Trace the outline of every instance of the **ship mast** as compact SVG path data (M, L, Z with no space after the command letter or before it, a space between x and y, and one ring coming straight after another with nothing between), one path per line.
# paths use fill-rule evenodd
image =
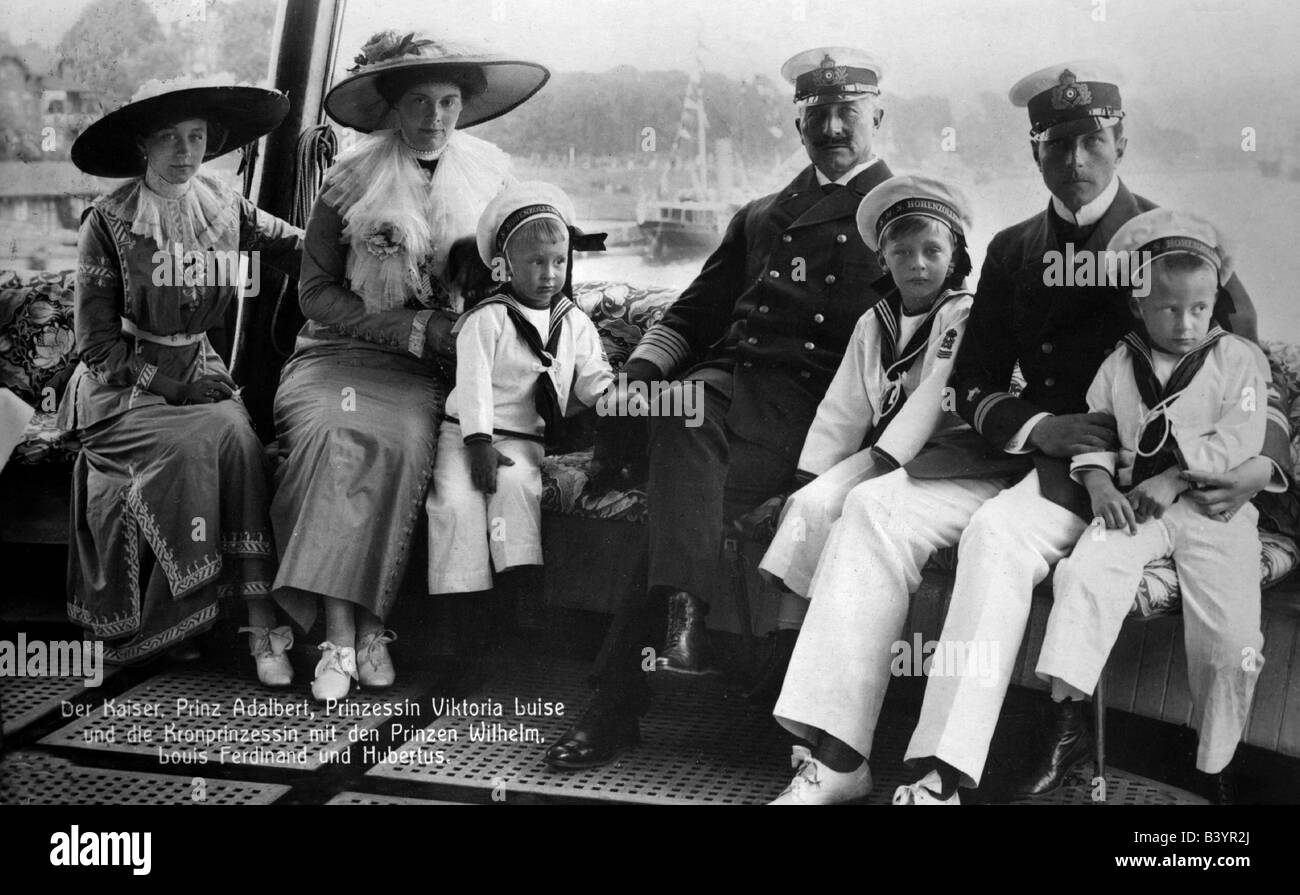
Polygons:
M698 103L697 118L698 144L698 168L700 180L700 201L707 201L708 197L707 152L705 107L703 85L703 74L701 70L697 98Z

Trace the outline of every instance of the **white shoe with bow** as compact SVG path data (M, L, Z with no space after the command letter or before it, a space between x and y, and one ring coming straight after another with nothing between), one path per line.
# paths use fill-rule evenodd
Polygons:
M956 789L949 798L940 798L943 786L939 772L933 770L920 780L910 785L898 787L893 795L892 804L897 805L961 805L960 798Z
M864 760L858 769L848 772L835 772L812 756L808 747L794 746L792 754L791 764L798 770L790 785L770 805L823 805L838 804L863 799L871 792L872 780L868 762Z
M290 626L271 628L263 626L247 626L239 628L239 632L250 632L250 653L255 659L258 679L264 685L270 687L286 687L292 683L293 670L286 654L295 641Z
M315 676L311 688L313 698L322 702L329 700L341 700L347 697L350 687L350 681L358 678L355 649L350 647L340 647L327 641L318 646L323 654L315 669Z

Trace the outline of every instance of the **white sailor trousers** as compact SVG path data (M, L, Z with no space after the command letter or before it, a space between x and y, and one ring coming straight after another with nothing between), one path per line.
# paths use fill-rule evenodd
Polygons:
M542 443L520 438L493 436L493 447L515 462L513 466L498 466L496 493L487 495L473 487L467 449L459 426L446 420L441 427L432 483L426 502L428 517L428 585L430 594L482 591L492 588L492 571L502 572L517 566L542 564L540 505L542 486L540 465L544 450Z
M870 449L865 449L839 462L808 484L791 494L782 510L781 521L773 539L759 565L759 570L783 581L789 590L803 597L808 597L811 580L835 522L839 519L849 493L861 483L879 475L889 467L876 464Z
M936 653L973 656L980 661L945 664L929 673L920 719L905 755L905 761L934 756L961 771L964 786L977 786L1028 620L1033 588L1046 578L1053 565L1072 549L1087 525L1082 518L1041 496L1036 471L985 503L973 515L960 540L953 593Z
M902 638L911 593L920 585L922 569L936 550L956 543L979 506L1006 486L1003 479L914 479L901 469L859 484L845 498L842 516L833 525L808 589L810 604L773 714L778 722L797 736L810 740L814 730L826 731L869 758L879 712L891 676L892 645Z
M1045 679L1056 677L1086 693L1093 691L1132 604L1147 562L1171 555L1176 565L1182 599L1188 680L1193 706L1193 726L1199 731L1198 770L1217 774L1228 764L1244 731L1257 678L1263 663L1260 612L1258 512L1248 503L1227 522L1201 514L1191 502L1180 499L1159 519L1147 519L1134 534L1092 525L1068 558L1060 563L1053 579L1054 602L1036 672Z

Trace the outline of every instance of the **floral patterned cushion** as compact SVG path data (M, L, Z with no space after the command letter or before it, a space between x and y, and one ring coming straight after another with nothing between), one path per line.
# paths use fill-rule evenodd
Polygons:
M74 459L79 445L55 425L57 404L77 362L73 324L73 295L75 272L41 272L24 278L12 271L0 271L0 385L7 386L21 399L37 409L11 459L14 464L32 464L51 461L67 463Z
M1293 472L1300 480L1300 345L1294 345L1272 341L1264 341L1262 345L1268 357L1274 373L1274 382L1285 386L1287 390L1283 396L1283 403L1289 410L1288 415L1292 430L1292 448Z
M12 271L0 271L0 383L12 389L17 396L43 411L52 411L77 362L73 324L73 296L75 272L41 272L24 279Z
M615 370L621 368L645 332L662 317L667 308L675 301L679 293L670 289L643 289L616 282L587 282L574 285L574 301L594 321L601 336L608 360Z
M1150 563L1146 566L1130 616L1148 619L1176 613L1181 610L1181 596L1173 559L1166 558ZM1261 545L1260 582L1262 588L1266 589L1279 581L1300 564L1300 549L1290 537L1261 529L1260 533ZM1266 604L1270 596L1265 594L1263 598Z
M541 504L543 510L560 515L602 520L641 523L647 522L647 508L645 491L639 490L618 491L612 490L600 495L584 493L588 479L587 470L592 458L591 449L573 453L547 456L542 461L543 490Z

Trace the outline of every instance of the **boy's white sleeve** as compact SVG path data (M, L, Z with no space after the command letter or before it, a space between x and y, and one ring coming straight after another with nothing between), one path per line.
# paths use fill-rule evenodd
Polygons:
M1088 412L1108 413L1116 417L1118 427L1123 428L1115 408L1115 380L1123 365L1130 363L1127 347L1120 345L1104 361L1091 382L1086 397ZM1082 484L1081 471L1087 469L1102 469L1116 479L1120 454L1117 450L1088 452L1076 455L1071 459L1070 474L1072 479Z
M798 464L799 471L820 475L844 459L860 450L864 438L878 416L878 410L871 401L867 388L867 375L872 366L880 363L874 311L868 310L857 322L837 371L817 410L814 420L805 439Z
M456 342L456 384L457 410L463 436L467 439L471 436L485 434L491 436L494 426L493 371L497 346L504 328L506 313L502 306L494 305L471 312L463 318Z
M923 359L921 379L902 407L875 442L876 451L896 468L911 461L941 425L950 411L955 415L955 399L949 398L948 383L973 300L969 295L952 301L937 313Z
M1189 470L1198 472L1223 473L1260 454L1263 450L1268 414L1267 391L1272 374L1263 352L1253 344L1234 336L1221 338L1205 364L1221 364L1224 383L1217 422L1209 434L1182 431L1175 421L1173 434Z
M572 394L580 404L591 407L613 382L613 373L608 361L596 326L584 312L578 309L568 312L569 320L575 323L575 349Z

